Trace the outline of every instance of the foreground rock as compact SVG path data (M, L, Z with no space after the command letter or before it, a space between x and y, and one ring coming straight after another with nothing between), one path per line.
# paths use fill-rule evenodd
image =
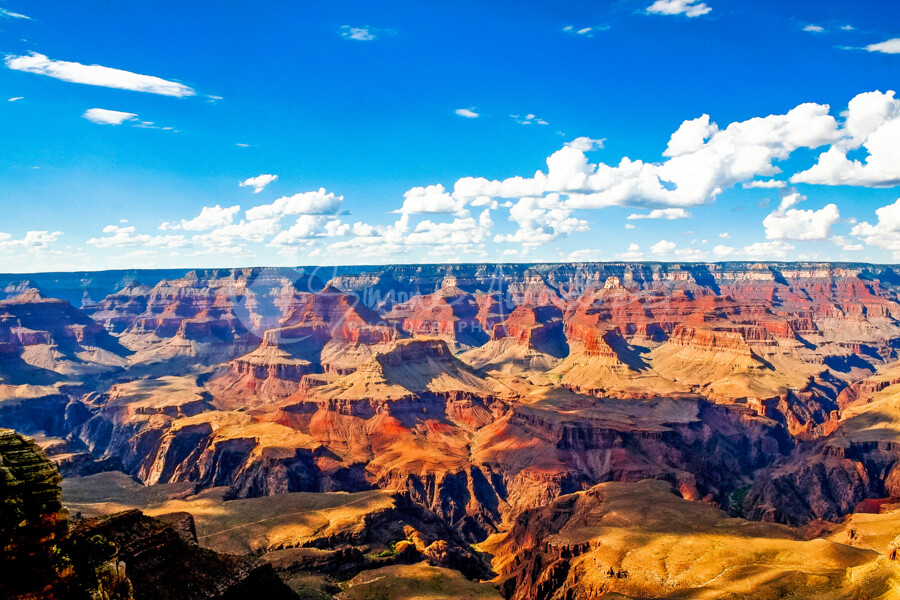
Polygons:
M172 599L234 599L260 597L288 600L298 598L278 578L269 566L255 559L226 556L198 547L189 515L171 519L178 524L176 529L162 521L148 517L135 510L77 523L71 532L60 499L59 476L55 468L33 442L9 430L0 430L0 541L3 553L0 563L0 596L11 599L78 600L98 597L111 600Z

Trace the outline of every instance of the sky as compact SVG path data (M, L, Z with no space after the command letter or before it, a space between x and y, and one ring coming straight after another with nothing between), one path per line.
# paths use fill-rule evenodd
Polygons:
M900 261L900 56L900 4L890 1L827 0L808 2L714 0L500 1L194 0L68 1L0 0L0 272L21 272L166 267L467 262L818 260L891 263Z

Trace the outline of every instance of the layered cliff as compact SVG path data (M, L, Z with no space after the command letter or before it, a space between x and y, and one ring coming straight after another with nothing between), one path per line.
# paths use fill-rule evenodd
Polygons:
M819 439L801 444L795 453L760 474L744 501L744 511L753 518L800 524L816 519L837 520L854 511L864 500L900 498L900 382L900 366L893 364L878 374L854 384L843 392L841 398L843 407L829 434Z

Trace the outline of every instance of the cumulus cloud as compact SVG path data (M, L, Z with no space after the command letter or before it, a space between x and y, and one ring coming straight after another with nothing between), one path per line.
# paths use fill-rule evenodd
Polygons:
M889 54L900 54L900 38L893 38L883 42L871 44L866 46L865 49L870 52L875 52Z
M852 185L874 187L888 187L900 184L900 100L894 98L895 91L882 92L874 91L859 94L850 101L839 139L818 157L817 163L812 167L791 177L791 182L831 185ZM864 162L849 158L847 153L864 148L867 154Z
M772 241L770 242L757 242L744 247L743 252L747 257L755 259L778 259L785 258L789 251L796 249L792 244L782 241Z
M825 28L821 26L813 24L809 24L804 27L803 31L807 32L816 33L821 33L825 31Z
M770 179L772 180L756 180L744 183L742 187L745 189L778 189L786 187L787 183L785 181Z
M227 225L232 223L235 216L240 209L239 205L224 208L219 205L211 207L203 207L200 214L192 219L188 220L183 220L177 224L173 224L165 222L160 225L160 229L165 230L175 230L179 229L193 231L203 231Z
M684 121L672 135L667 145L667 149L663 152L663 156L672 157L693 153L701 150L711 136L718 132L718 127L715 123L711 123L709 115L705 114L700 117Z
M877 222L873 225L866 221L859 223L852 228L851 234L860 237L867 245L878 247L892 251L894 259L900 258L900 198L892 204L881 207L876 210Z
M767 240L823 241L831 237L831 228L840 218L839 210L835 204L829 204L818 210L805 210L790 208L795 204L806 199L798 193L786 195L777 210L769 214L763 221Z
M630 220L649 219L658 219L673 220L686 218L690 218L692 215L684 209L680 208L670 208L666 209L656 209L646 214L633 213L626 218Z
M594 150L603 148L605 139L597 139L584 136L576 138L573 140L564 144L565 148L570 148L580 152L588 152Z
M532 197L522 198L509 209L509 220L517 224L519 229L514 233L505 235L499 234L494 238L494 242L514 242L529 246L535 246L578 231L586 231L589 227L587 221L572 216L572 211L562 205L558 194L552 194L538 198Z
M191 238L194 243L210 248L228 248L236 244L240 245L246 242L261 243L278 233L279 229L278 219L257 219L255 220L243 220L239 222L226 225L213 229L207 233L195 235Z
M99 248L115 248L139 246L170 248L182 248L190 244L183 235L160 235L138 234L134 226L128 226L108 225L102 231L107 236L90 238L86 243Z
M316 191L299 193L292 196L280 198L271 204L257 206L246 211L246 217L251 220L279 218L286 215L315 214L337 214L341 209L344 196L338 196L333 193L328 193L323 187Z
M42 54L33 52L27 55L6 55L5 64L9 69L43 75L69 82L119 89L129 90L176 97L194 96L196 92L191 88L183 84L153 76L144 75L99 65L86 65L75 62L53 60Z
M418 224L405 240L407 244L418 245L466 245L485 241L488 237L493 224L489 215L489 210L484 210L477 222L472 216L457 218L450 222L436 223L428 219Z
M581 249L570 253L567 258L568 261L575 262L597 262L602 260L602 250L598 249Z
M649 14L671 15L684 15L690 18L698 17L707 14L713 9L703 2L699 2L696 0L657 0L646 9Z
M137 114L133 113L97 108L90 108L82 116L86 119L92 122L103 125L121 125L123 122L137 118Z
M479 117L481 115L477 112L476 112L471 108L461 108L454 111L456 115L466 118L474 119Z
M713 249L713 254L718 258L724 258L729 256L733 254L736 250L736 248L719 244L721 245L716 245Z
M346 235L350 232L350 225L341 224L340 220L328 215L318 215L304 214L299 216L295 224L288 229L280 232L272 238L271 245L277 246L288 246L303 243L318 237L332 237Z
M278 176L274 174L260 174L260 175L246 179L239 183L240 187L250 187L254 188L253 193L260 193L269 184L278 179Z
M501 181L469 177L460 179L454 187L454 197L471 198L482 196L494 198L518 198L556 193L566 195L565 207L571 209L595 209L623 205L687 207L709 203L727 188L760 175L774 175L781 170L773 163L787 158L797 148L816 148L838 139L837 124L827 105L803 104L782 115L773 115L732 123L722 130L706 116L683 123L673 135L664 154L669 159L660 163L649 163L624 157L615 165L590 162L585 153L598 147L597 139L577 138L547 158L547 172L537 171L533 177L514 177Z
M464 200L458 199L446 191L442 184L436 184L425 187L415 187L404 193L404 201L402 207L395 212L410 214L427 214L431 213L444 214L452 214L463 210Z
M357 41L372 41L382 36L395 33L393 30L368 26L356 26L344 25L339 28L339 35L345 39Z
M640 246L635 243L630 243L628 247L627 251L619 253L615 255L617 259L624 260L640 260L644 258L643 252L640 251Z
M658 255L667 255L671 254L676 250L677 244L673 242L669 241L663 239L658 242L650 247L651 252Z
M14 239L10 233L0 233L0 248L6 249L15 248L33 249L38 248L46 248L56 241L64 233L60 231L32 230L27 232L22 238Z

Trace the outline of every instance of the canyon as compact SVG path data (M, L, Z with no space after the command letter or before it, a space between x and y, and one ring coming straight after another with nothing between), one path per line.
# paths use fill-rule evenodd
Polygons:
M79 574L51 562L52 546L100 537L118 550L93 566L122 597L156 597L174 566L167 551L191 564L213 564L230 586L198 589L194 597L239 598L255 585L277 597L473 597L517 599L745 597L900 598L900 361L900 274L892 266L846 263L733 263L710 264L614 263L401 265L0 275L0 424L10 445L27 448L42 495L40 528L17 533L3 547L20 561L42 556L45 587L16 593L21 598L56 598ZM131 539L144 539L153 552L137 553Z

